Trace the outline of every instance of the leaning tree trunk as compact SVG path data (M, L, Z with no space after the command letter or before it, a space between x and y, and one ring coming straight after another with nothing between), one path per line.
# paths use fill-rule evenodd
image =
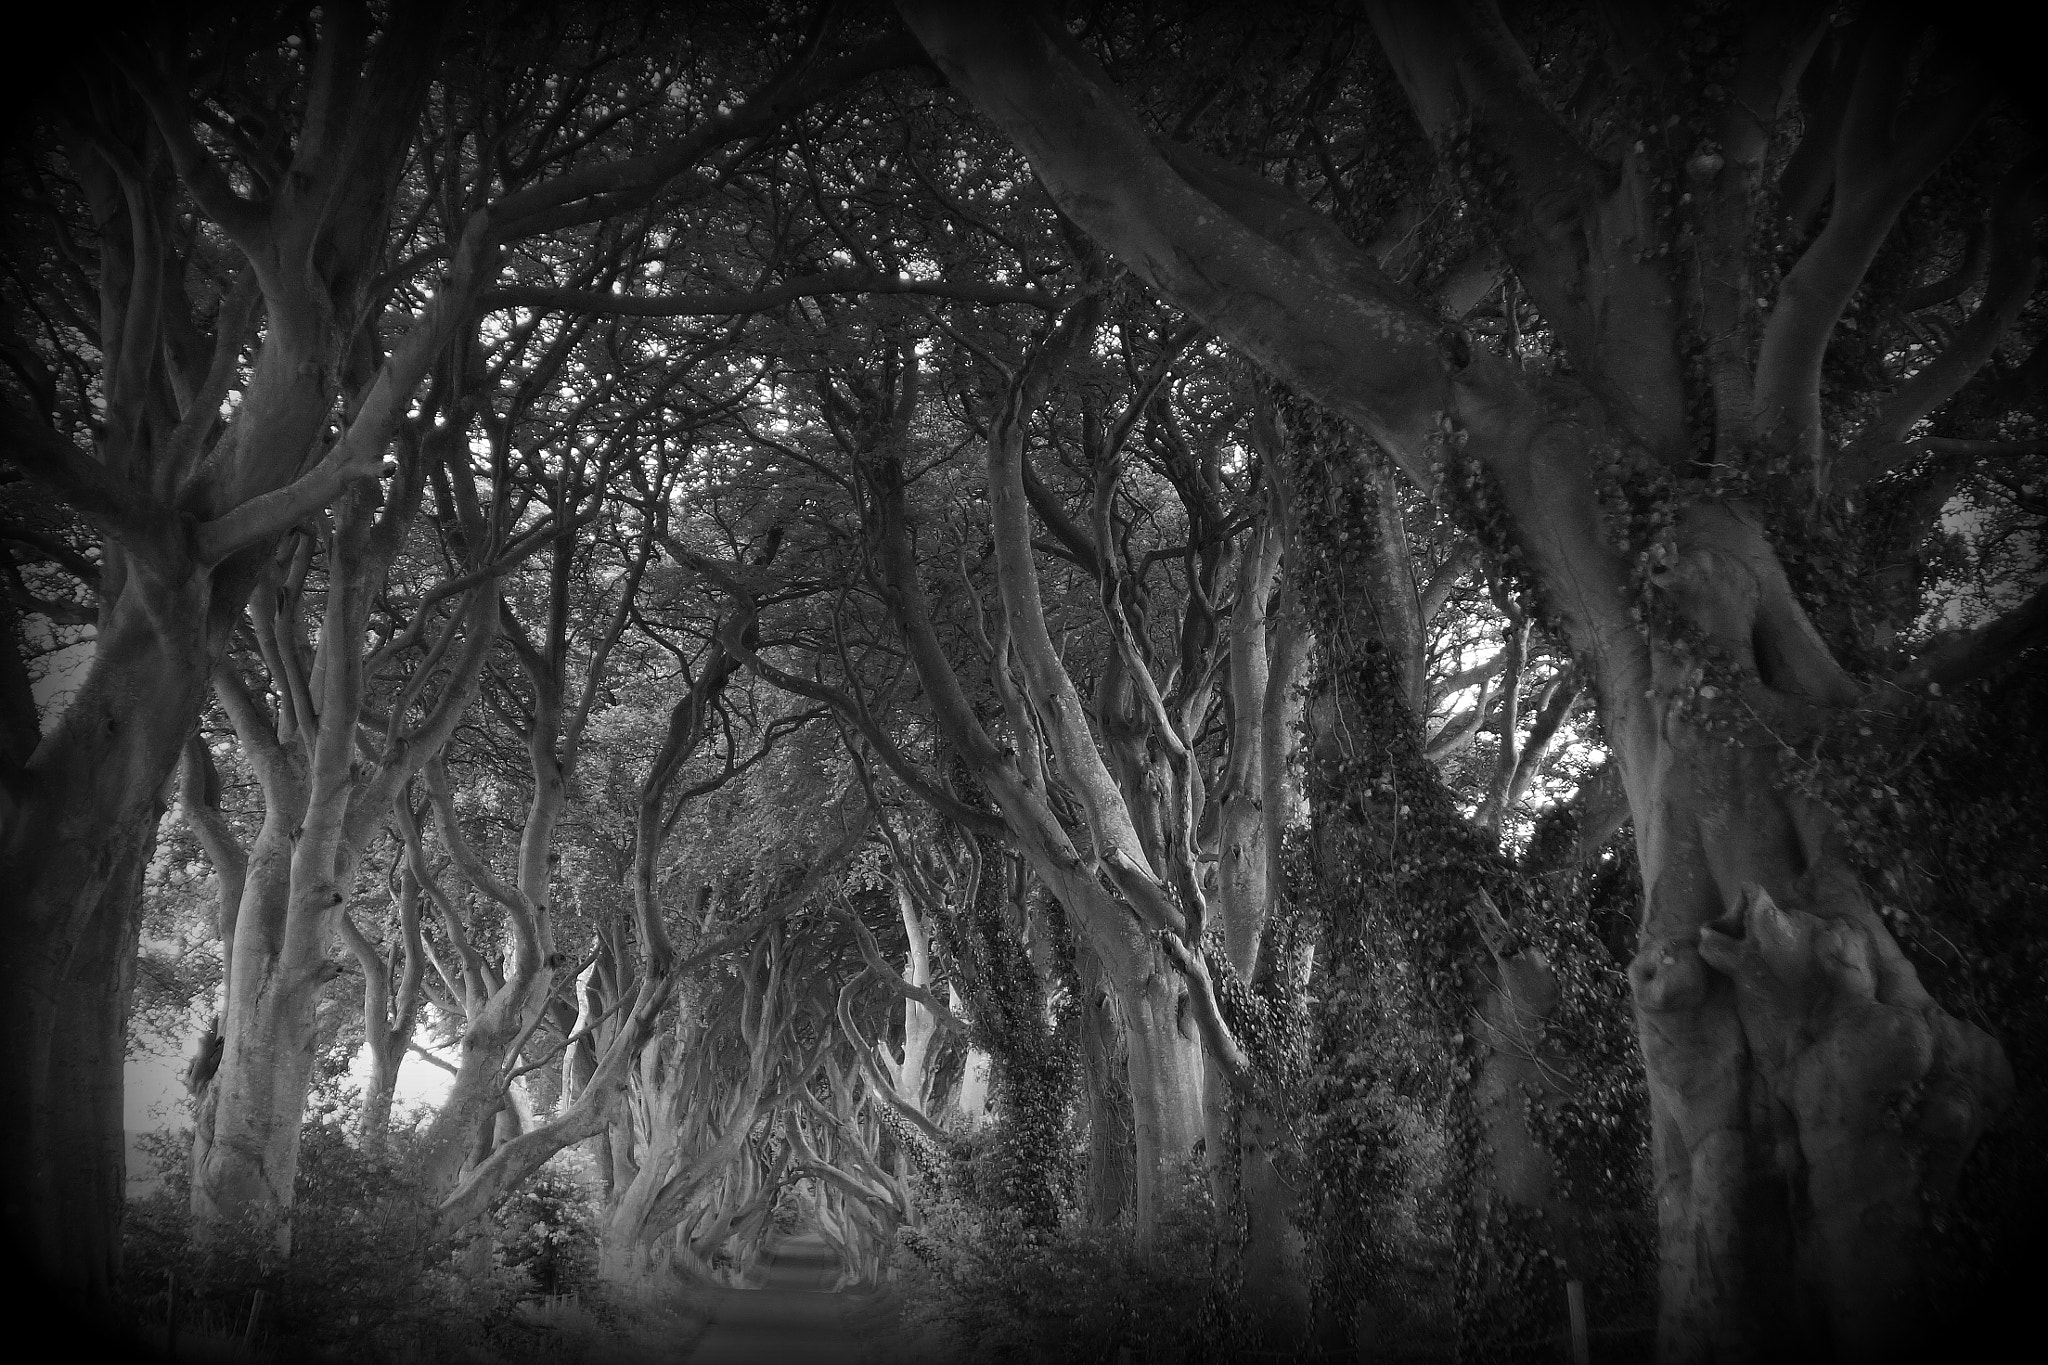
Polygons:
M465 1172L477 1163L470 1160L471 1138L490 1115L509 1102L506 1080L521 1047L534 1031L546 1009L554 984L552 931L543 918L540 927L541 951L531 957L522 951L506 972L504 980L465 1024L459 1043L459 1062L450 1093L422 1138L425 1186L439 1198L455 1190Z

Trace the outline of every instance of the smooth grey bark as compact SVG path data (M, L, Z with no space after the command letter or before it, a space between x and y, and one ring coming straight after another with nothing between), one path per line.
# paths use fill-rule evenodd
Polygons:
M388 956L345 915L338 926L364 977L364 1018L369 1067L357 1132L365 1151L380 1152L386 1141L400 1068L412 1042L426 963L420 932L419 901L422 892L401 848L393 853L398 883L392 898L396 932Z

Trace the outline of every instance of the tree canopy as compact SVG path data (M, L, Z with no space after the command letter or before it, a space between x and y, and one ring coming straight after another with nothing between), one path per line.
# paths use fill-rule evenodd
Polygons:
M302 1339L424 1351L429 1287L485 1279L490 1247L556 1294L587 1241L590 1284L699 1289L744 1281L797 1225L964 1352L1076 1353L1103 1331L1144 1359L1444 1347L1471 1359L1558 1358L1594 1324L1660 1362L1879 1357L1971 1320L2040 1206L2042 747L2044 145L1990 19L1869 4L1068 4L177 6L73 35L11 125L0 307L0 877L9 887L1 1202L27 1263L73 1306L178 1321L162 1268L195 1255L202 1297L270 1288ZM172 1193L123 1225L122 1060L171 1039L193 1053ZM345 1330L320 1288L357 1254L329 1223L350 1207L417 1277ZM446 1076L427 1110L401 1102L421 1067Z

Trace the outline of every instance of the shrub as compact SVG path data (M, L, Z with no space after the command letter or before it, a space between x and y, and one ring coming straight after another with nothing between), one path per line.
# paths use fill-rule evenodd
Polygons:
M520 1275L533 1292L546 1296L584 1292L595 1284L597 1259L596 1210L585 1185L558 1157L507 1199L498 1216L498 1245L501 1264Z
M170 1138L144 1147L165 1174L163 1186L130 1205L125 1242L124 1289L137 1326L160 1330L170 1308L169 1277L177 1276L180 1333L240 1337L262 1292L253 1335L263 1353L281 1359L432 1362L570 1361L604 1354L609 1313L579 1315L583 1340L567 1341L562 1327L515 1311L521 1298L589 1289L591 1227L588 1204L567 1171L548 1170L512 1199L500 1219L454 1247L433 1237L433 1206L417 1179L412 1133L395 1129L381 1154L363 1152L336 1124L315 1119L303 1129L289 1256L280 1256L256 1230L212 1236L202 1247L191 1236L187 1161Z
M1232 1311L1229 1289L1213 1267L1213 1209L1198 1165L1190 1163L1164 1216L1158 1248L1149 1258L1138 1255L1127 1227L1090 1227L1069 1220L1054 1230L1028 1230L1017 1217L979 1213L969 1205L940 1195L926 1204L920 1226L900 1229L893 1267L905 1327L926 1359L1001 1362L1100 1362L1127 1352L1131 1365L1187 1365L1243 1358L1246 1338Z

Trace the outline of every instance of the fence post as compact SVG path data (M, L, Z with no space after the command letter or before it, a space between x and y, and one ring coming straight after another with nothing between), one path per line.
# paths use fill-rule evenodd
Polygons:
M1589 1365L1589 1347L1583 1288L1582 1281L1572 1278L1566 1284L1574 1365Z
M253 1340L264 1296L264 1290L259 1286L255 1291L243 1338L243 1345L246 1350L253 1346Z

